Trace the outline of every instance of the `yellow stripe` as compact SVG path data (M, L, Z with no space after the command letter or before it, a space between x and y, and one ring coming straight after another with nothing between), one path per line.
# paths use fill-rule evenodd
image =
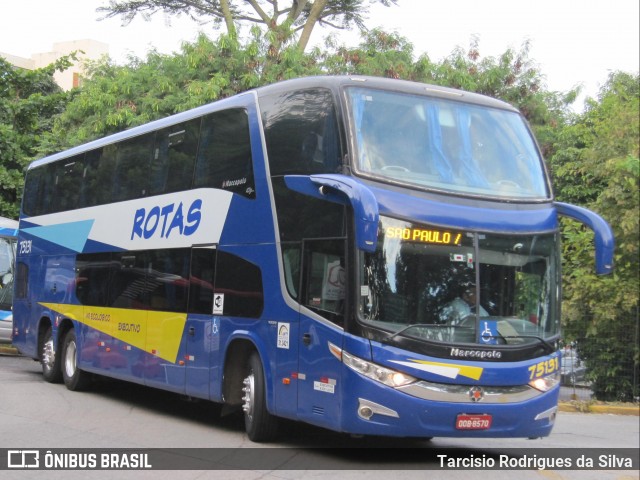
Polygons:
M483 372L483 368L479 367L469 366L457 364L435 362L419 360L411 359L411 361L422 364L427 365L438 367L443 367L447 368L458 369L460 375L476 380L479 380Z
M177 356L186 322L186 314L180 313L138 310L50 303L41 303L39 304L58 313L64 317L75 320L101 332L172 363L176 362Z

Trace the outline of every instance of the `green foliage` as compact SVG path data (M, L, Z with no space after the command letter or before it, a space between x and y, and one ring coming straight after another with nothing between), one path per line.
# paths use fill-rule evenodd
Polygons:
M202 34L194 43L183 43L180 53L173 55L163 55L153 51L149 52L146 59L130 57L127 65L121 66L109 61L102 61L89 66L90 77L76 94L64 113L57 118L53 134L55 141L48 142L56 150L72 146L233 95L264 84L312 73L322 73L317 64L318 51L306 55L293 46L285 48L275 58L270 58L269 46L258 30L254 30L252 39L243 45L234 37L222 36L214 42Z
M587 363L594 381L594 390L599 399L629 399L639 395L637 382L639 361L638 337L639 261L638 241L640 208L639 161L640 102L638 77L619 72L611 75L598 100L590 100L588 110L558 136L557 154L551 159L558 199L586 206L599 213L611 223L616 238L615 271L613 275L600 278L593 273L593 241L591 233L573 221L563 222L564 296L564 313L567 337L577 339L582 348L588 352ZM590 320L588 326L583 325L585 318Z
M63 111L68 97L55 83L53 76L56 70L62 71L70 66L75 56L71 55L62 58L45 68L31 71L14 67L0 56L0 216L17 218L24 179L24 171L29 162L39 154L43 135L50 130L55 116Z

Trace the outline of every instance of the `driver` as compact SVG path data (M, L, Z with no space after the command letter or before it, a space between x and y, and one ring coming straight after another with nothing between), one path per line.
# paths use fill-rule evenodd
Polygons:
M454 325L459 325L467 317L477 313L482 317L489 316L488 312L477 302L477 291L476 286L473 282L468 282L463 285L459 296L444 306L441 313L443 320L447 323Z

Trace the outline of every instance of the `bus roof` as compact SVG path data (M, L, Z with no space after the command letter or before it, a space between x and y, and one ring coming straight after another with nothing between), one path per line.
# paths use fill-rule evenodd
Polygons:
M503 101L484 95L446 87L410 81L380 77L350 75L352 76L314 76L282 81L256 89L259 96L278 91L289 91L295 88L300 89L319 87L334 89L346 87L368 87L398 92L444 98L489 107L517 111L513 106Z
M0 235L15 236L17 235L18 228L19 224L18 221L14 220L4 217L0 217Z
M12 228L17 229L19 224L18 221L14 220L4 217L0 217L0 227L5 228Z
M313 76L287 80L260 87L183 112L163 118L126 130L106 136L34 161L29 165L28 170L38 166L80 154L90 150L131 138L155 130L174 125L223 108L233 107L235 102L247 95L254 95L261 96L282 91L291 91L296 89L325 88L335 91L345 87L367 87L411 94L430 96L517 112L515 108L508 103L483 95L445 87L403 80L378 77L362 76Z

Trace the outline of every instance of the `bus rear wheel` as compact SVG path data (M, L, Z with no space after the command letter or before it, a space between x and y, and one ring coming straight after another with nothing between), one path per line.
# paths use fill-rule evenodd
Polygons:
M45 330L40 349L40 360L42 367L43 378L50 383L59 383L62 379L60 355L56 354L51 325Z
M254 352L250 357L248 362L247 369L248 374L243 381L243 401L242 408L244 412L245 428L249 439L255 442L266 442L274 439L277 434L277 418L269 413L266 406L266 392L265 379L261 361L258 354Z
M90 375L86 372L82 371L77 365L77 343L75 329L70 329L66 334L64 338L62 350L62 377L67 388L72 391L81 391L88 388L91 380Z

